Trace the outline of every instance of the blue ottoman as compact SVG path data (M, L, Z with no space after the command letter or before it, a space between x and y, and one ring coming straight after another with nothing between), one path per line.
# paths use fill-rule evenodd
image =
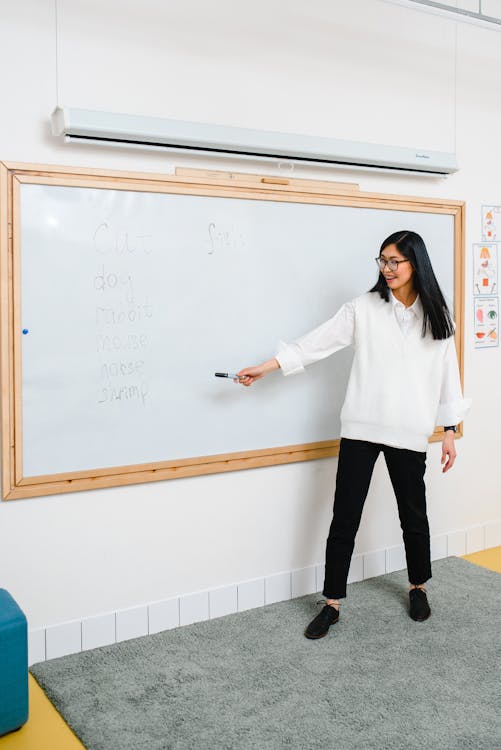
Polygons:
M10 594L5 589L0 589L0 736L20 728L28 720L28 666L27 643L27 622L26 617Z

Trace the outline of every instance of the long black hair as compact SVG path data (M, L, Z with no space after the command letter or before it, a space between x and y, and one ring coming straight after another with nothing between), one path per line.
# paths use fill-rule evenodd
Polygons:
M421 236L413 231L400 231L392 234L384 240L379 251L380 255L387 246L394 244L403 256L409 260L414 270L413 280L414 288L419 294L424 314L422 332L423 338L430 329L433 339L445 339L450 337L454 332L453 320L442 292L435 276L425 244ZM385 301L389 302L389 288L381 271L377 282L369 292L378 292Z

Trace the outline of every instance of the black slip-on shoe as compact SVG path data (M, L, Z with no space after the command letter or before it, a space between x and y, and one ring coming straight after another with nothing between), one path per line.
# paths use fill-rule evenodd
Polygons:
M410 607L409 613L411 618L416 621L421 621L425 620L430 616L431 612L428 602L426 593L423 589L415 588L409 591Z
M332 606L326 604L321 611L309 624L304 632L305 637L312 639L316 639L326 636L330 626L338 621L339 617L339 611Z

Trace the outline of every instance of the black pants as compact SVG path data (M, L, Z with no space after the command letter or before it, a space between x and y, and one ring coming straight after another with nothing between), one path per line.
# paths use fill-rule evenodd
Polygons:
M333 516L326 547L325 577L323 595L331 599L345 598L347 580L355 539L369 487L375 462L380 452L383 452L396 498L406 555L409 582L416 585L423 583L431 577L430 538L426 507L424 476L426 463L426 453L396 448L369 442L342 438L340 443Z

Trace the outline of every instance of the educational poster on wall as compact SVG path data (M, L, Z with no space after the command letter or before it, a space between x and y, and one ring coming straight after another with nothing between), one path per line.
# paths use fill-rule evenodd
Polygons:
M474 273L474 295L484 295L491 296L498 293L498 243L478 243L473 245Z
M498 339L499 333L498 329L499 317L499 297L475 297L474 302L474 324L475 348L486 348L498 346Z
M485 241L497 241L501 240L501 205L482 205L482 239Z

